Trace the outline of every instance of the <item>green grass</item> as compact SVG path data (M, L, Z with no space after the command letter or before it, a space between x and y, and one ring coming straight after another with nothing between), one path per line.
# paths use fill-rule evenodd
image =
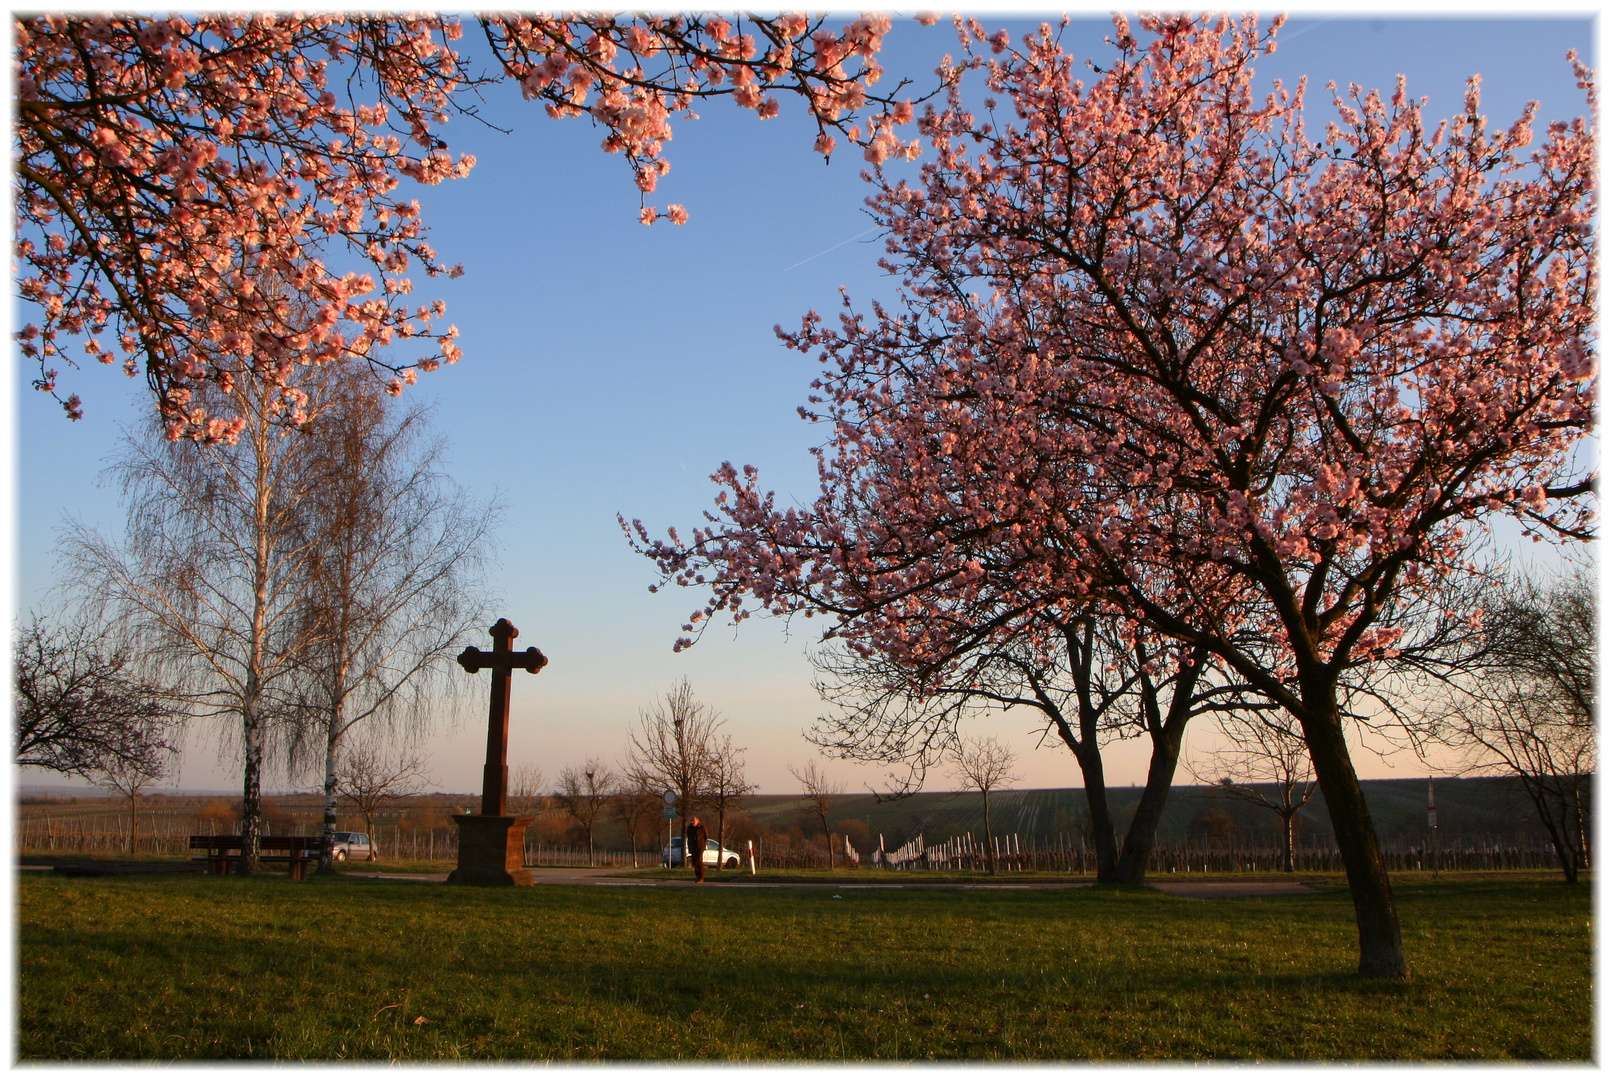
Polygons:
M1346 891L1331 883L1315 896L1193 900L1142 890L931 891L573 887L491 890L335 876L309 880L178 877L71 879L29 874L18 878L18 1054L21 1059L872 1059L1588 1059L1592 1052L1591 894L1534 875L1397 883L1412 981L1393 985L1355 978L1355 931Z

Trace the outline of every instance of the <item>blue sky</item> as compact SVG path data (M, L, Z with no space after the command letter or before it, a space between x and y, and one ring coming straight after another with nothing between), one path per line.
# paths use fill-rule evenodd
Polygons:
M498 493L507 506L496 585L503 613L552 660L540 677L515 676L510 761L535 763L551 776L590 754L618 758L636 713L683 675L728 718L735 741L749 747L750 778L771 792L795 787L785 768L816 753L800 734L819 712L805 655L819 627L759 620L711 629L693 651L673 655L670 642L702 596L680 590L649 595L654 568L627 548L615 523L618 512L658 530L695 525L715 490L707 477L722 460L758 465L765 485L802 503L816 494L810 447L822 437L796 415L816 365L775 340L773 325L794 326L806 310L833 311L842 285L861 306L893 291L875 264L883 249L864 214L860 154L842 151L827 167L809 148L815 130L787 99L780 118L764 122L721 101L703 104L699 121L680 121L666 153L673 165L653 201L687 205L688 225L638 225L636 190L623 160L599 151L602 134L585 120L552 121L506 85L490 91L484 113L508 135L459 118L443 131L451 148L478 156L470 178L419 191L441 257L468 268L460 281L418 281L418 296L445 298L466 358L422 380L409 394L435 405L434 425L451 439L454 475L486 498ZM1505 125L1533 98L1547 121L1584 112L1563 54L1574 46L1594 62L1595 24L1588 18L1344 18L1295 15L1280 34L1281 50L1259 66L1260 81L1310 75L1310 117L1328 115L1327 80L1390 88L1401 71L1435 118L1458 110L1468 74L1483 74L1484 112ZM16 607L25 611L55 582L54 543L64 512L116 533L122 516L112 491L95 484L119 433L148 403L110 370L78 371L62 383L85 397L86 418L74 426L14 370ZM1076 786L1079 772L1060 743L1036 751L1033 719L1009 712L974 727L1017 745L1024 787ZM446 791L478 789L484 731L477 716L456 728L443 723L428 744L435 778ZM929 29L898 20L881 59L889 74L924 79L956 41L947 21ZM199 731L180 773L184 788L238 788L235 763L219 763ZM1102 56L1107 18L1084 16L1064 38L1076 57ZM1139 782L1147 750L1135 741L1113 754L1112 781ZM1365 775L1418 775L1421 766L1359 755ZM826 763L853 790L877 782L882 770ZM1017 35L1035 24L985 16Z

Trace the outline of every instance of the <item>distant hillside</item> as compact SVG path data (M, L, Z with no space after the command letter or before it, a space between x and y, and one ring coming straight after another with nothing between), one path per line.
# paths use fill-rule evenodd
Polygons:
M841 822L857 819L867 825L872 838L882 833L886 848L892 849L921 834L932 844L966 832L983 834L983 817L978 792L923 792L900 801L878 803L870 794L846 794L835 806L829 820L837 830ZM1476 838L1545 839L1518 781L1511 778L1438 779L1435 784L1441 838L1445 843ZM1036 838L1079 833L1086 819L1085 792L1079 788L1008 791L992 794L992 823L997 832ZM1184 840L1207 831L1213 815L1227 814L1239 832L1252 837L1273 836L1279 820L1270 810L1226 798L1211 786L1175 786L1160 826L1160 840ZM1427 782L1423 779L1361 781L1381 841L1385 844L1420 842L1427 834ZM759 795L745 801L744 810L760 826L800 825L808 836L821 828L795 795ZM1318 792L1299 816L1299 833L1318 842L1330 837L1331 829L1323 798ZM1110 788L1110 802L1121 829L1126 826L1140 797L1139 787Z

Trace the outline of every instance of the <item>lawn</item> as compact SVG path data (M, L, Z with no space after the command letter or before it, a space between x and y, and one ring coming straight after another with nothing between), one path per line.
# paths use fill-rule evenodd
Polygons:
M1589 1059L1593 1048L1591 894L1536 875L1399 881L1397 891L1413 980L1393 985L1353 977L1355 934L1347 892L1333 881L1312 896L1195 900L1140 890L759 890L565 886L494 890L336 876L296 884L277 874L250 880L185 876L72 879L29 872L18 880L18 1021L19 1059L405 1059L409 1060L848 1059Z

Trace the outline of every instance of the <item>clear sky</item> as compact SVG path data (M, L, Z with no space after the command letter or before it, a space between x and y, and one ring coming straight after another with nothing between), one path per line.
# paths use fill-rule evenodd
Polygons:
M636 192L623 160L599 151L602 134L584 119L552 121L507 85L490 91L484 114L510 135L459 118L443 132L453 150L478 156L470 178L419 191L438 252L468 269L460 281L416 279L418 297L444 297L465 353L459 365L422 378L409 395L434 403L436 428L451 438L453 475L483 496L504 500L498 609L551 658L540 677L514 676L510 762L537 764L550 776L592 754L618 759L636 714L681 677L727 717L736 742L748 747L749 778L767 792L794 790L786 768L817 753L801 734L819 713L806 654L821 627L762 620L712 628L694 650L673 655L670 643L704 594L675 590L649 595L654 567L630 551L615 524L618 512L659 530L695 525L715 492L708 475L724 460L753 464L782 499L808 503L817 490L808 448L824 436L797 418L816 364L776 341L773 325L794 326L806 310L833 311L842 285L860 305L893 292L875 264L883 249L864 212L860 154L842 150L828 166L809 150L814 130L792 101L770 122L721 102L704 103L699 121L679 121L666 153L673 166L653 201L687 205L689 224L638 225ZM1434 119L1459 110L1467 76L1482 73L1484 112L1505 126L1534 98L1545 122L1585 111L1563 54L1575 47L1595 64L1595 25L1589 17L1351 18L1295 15L1258 71L1261 82L1310 75L1310 117L1329 113L1328 79L1390 89L1401 71ZM86 419L70 425L49 399L28 389L29 370L14 368L16 608L38 605L57 578L53 546L65 513L117 534L123 516L112 491L95 483L119 435L150 403L111 370L76 371L61 384L86 400ZM995 734L1019 748L1022 787L1078 786L1074 759L1054 738L1037 750L1038 725L1021 710L974 723L972 734ZM443 723L426 745L443 790L478 790L485 722L477 715L456 727ZM926 29L905 18L886 41L886 80L907 74L923 86L939 57L957 46L948 21ZM180 787L239 790L237 763L218 759L198 730L182 765ZM1083 16L1064 38L1076 57L1102 57L1106 17ZM1110 781L1136 784L1144 774L1147 748L1138 739L1111 753ZM1420 775L1423 765L1358 754L1363 775ZM878 784L882 769L825 763L852 790ZM983 21L1019 34L1035 24L994 16Z

